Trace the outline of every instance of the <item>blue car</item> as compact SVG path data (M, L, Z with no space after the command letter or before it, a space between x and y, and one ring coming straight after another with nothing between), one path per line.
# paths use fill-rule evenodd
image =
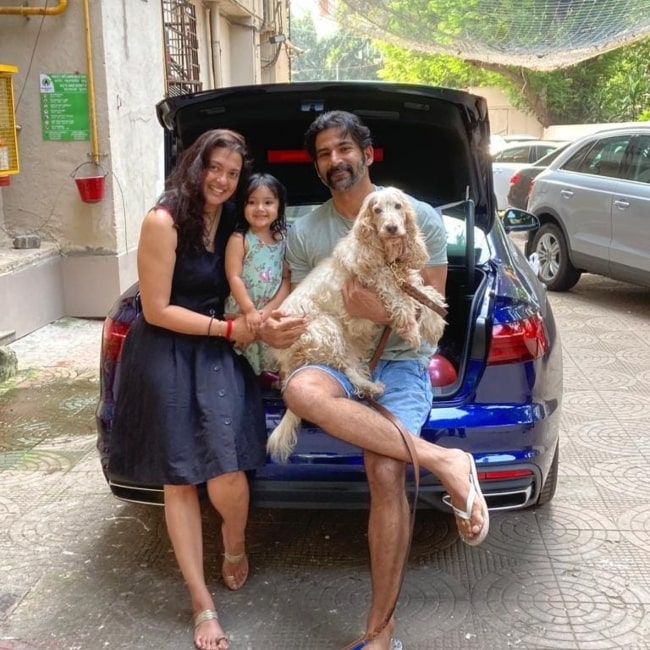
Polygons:
M290 222L329 198L302 146L304 131L318 113L336 108L357 113L374 133L375 157L371 175L378 185L394 185L439 209L447 229L449 270L445 295L449 306L446 331L429 368L435 396L422 436L431 442L472 452L476 461L481 485L490 509L519 509L550 502L557 486L559 429L562 397L562 369L561 346L545 288L507 232L532 230L540 226L534 215L513 208L497 218L489 150L490 130L486 101L481 97L450 89L387 83L325 82L232 87L168 98L157 104L157 114L165 134L168 173L179 153L204 131L218 126L240 131L252 147L256 170L274 174L288 187ZM266 507L335 508L367 507L368 493L361 450L335 439L308 422L303 422L298 444L286 465L269 462L250 477L253 504ZM101 394L97 411L98 449L110 489L121 500L162 504L162 486L139 484L110 472L108 464L114 403L119 384L121 346L130 325L140 308L137 285L132 287L116 302L105 320L101 361ZM436 476L422 472L417 506L447 510L442 498L446 494ZM285 406L271 376L261 375L269 434L280 420Z

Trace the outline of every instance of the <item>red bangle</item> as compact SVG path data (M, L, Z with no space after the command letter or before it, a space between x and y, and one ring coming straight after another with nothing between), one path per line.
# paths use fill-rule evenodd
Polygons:
M231 334L232 333L233 321L232 319L226 319L226 327L224 337L228 340L230 340Z

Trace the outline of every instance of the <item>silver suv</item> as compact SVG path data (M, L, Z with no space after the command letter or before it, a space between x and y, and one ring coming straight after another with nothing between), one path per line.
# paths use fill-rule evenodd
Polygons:
M582 272L595 273L616 279L650 287L650 124L598 132L575 140L535 179L527 209L539 218L540 228L529 233L527 255L536 254L539 259L539 276L550 290L569 291L578 281Z

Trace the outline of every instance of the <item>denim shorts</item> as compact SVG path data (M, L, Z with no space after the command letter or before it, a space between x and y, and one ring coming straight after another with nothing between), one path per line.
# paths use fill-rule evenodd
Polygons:
M427 365L422 360L379 360L371 379L381 381L385 386L383 394L375 400L394 414L412 434L419 436L422 427L429 415L432 404L433 394ZM295 370L287 379L287 383L298 373L307 368L320 370L327 373L341 385L348 398L353 399L360 399L355 396L353 385L343 372L323 364L307 364Z

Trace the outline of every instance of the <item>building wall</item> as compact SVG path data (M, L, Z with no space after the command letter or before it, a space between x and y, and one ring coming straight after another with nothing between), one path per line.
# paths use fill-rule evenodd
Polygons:
M93 152L93 142L43 141L39 74L88 74L83 2L70 0L64 12L57 16L0 16L0 63L16 65L20 70L14 77L21 164L21 173L12 177L10 187L0 187L0 283L0 299L11 308L0 310L0 331L15 331L18 337L62 316L102 317L120 293L137 279L135 257L142 217L153 204L164 185L163 131L155 114L155 103L165 96L165 80L162 5L160 0L89 0L97 143ZM266 17L279 5L286 17L286 1L278 5L267 0L195 0L201 81L205 88L288 80L287 55L279 56L268 71L261 71L265 30L277 28ZM105 196L100 202L88 203L81 200L73 175L105 176ZM49 261L34 272L39 252L8 249L15 235L38 233L43 241L41 256ZM87 164L97 152L101 168ZM30 2L30 6L45 6L45 0ZM42 280L48 268L51 272L47 283ZM58 259L52 260L52 250L58 251Z
M490 122L490 132L495 135L520 134L527 134L538 137L542 136L543 127L534 116L513 107L501 89L494 87L472 87L468 91L483 97L487 100Z

